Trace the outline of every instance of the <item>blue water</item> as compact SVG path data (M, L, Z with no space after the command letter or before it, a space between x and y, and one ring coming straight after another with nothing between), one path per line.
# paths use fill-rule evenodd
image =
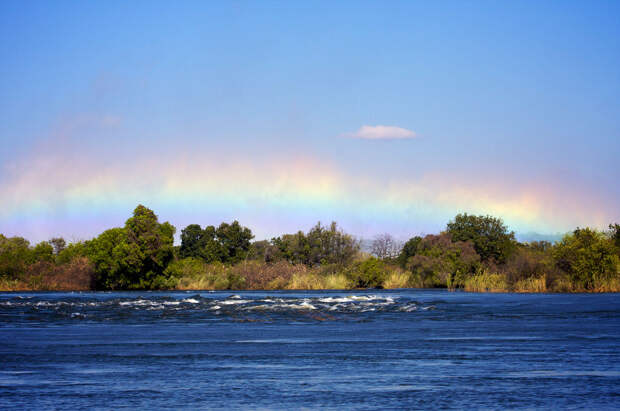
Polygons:
M421 408L488 409L551 408L620 409L620 294L562 295L528 294L475 294L434 290L402 290L361 292L211 292L52 293L0 293L0 409L160 409L394 409Z

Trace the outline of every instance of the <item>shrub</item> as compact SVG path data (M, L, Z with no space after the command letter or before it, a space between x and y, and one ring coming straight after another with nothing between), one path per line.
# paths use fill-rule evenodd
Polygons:
M618 268L620 264L616 249L610 238L595 230L586 228L577 229L571 234L566 235L554 249L553 253L558 267L569 275L570 279L576 287L588 290L594 289L599 284L608 283L614 278L619 276Z
M478 216L470 215L466 214L458 214L454 219L447 224L447 233L450 234L453 241L472 241L475 249L482 261L494 261L501 264L505 262L512 252L516 244L514 232L509 232L501 219L490 216Z
M240 277L244 279L245 287L249 289L274 289L276 285L288 283L294 274L306 271L306 267L302 265L294 265L284 261L280 261L276 263L272 264L256 261L247 261L231 267L231 271Z
M363 261L355 263L352 268L348 273L349 278L353 281L354 286L358 288L362 288L381 287L386 277L387 272L386 264L382 261L374 257L371 257Z
M466 241L453 242L449 234L443 233L439 235L428 235L419 242L416 253L407 263L407 268L413 273L415 278L426 287L446 287L455 288L463 285L463 280L479 267L480 258L474 249L472 242Z

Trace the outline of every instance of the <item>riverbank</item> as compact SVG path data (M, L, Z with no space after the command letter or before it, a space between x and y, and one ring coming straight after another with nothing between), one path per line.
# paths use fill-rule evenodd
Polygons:
M616 278L594 282L591 288L581 287L570 280L567 276L545 275L538 277L530 277L511 282L508 274L483 272L465 278L460 286L450 287L446 284L428 283L420 276L402 269L394 264L379 263L375 260L367 259L349 267L338 267L330 266L310 268L303 265L296 265L284 262L270 264L253 261L244 262L234 265L226 265L219 263L206 264L195 260L183 260L173 265L173 271L167 282L157 290L201 290L208 291L239 290L263 290L267 291L284 290L365 290L370 288L385 289L405 289L410 288L459 290L469 292L514 293L591 293L620 292L620 279ZM19 291L94 291L93 280L74 268L71 276L61 270L52 270L47 273L27 276L19 280L0 279L0 292ZM366 287L359 286L365 283Z
M67 244L61 237L31 245L25 238L0 236L0 290L81 290L328 290L382 288L443 288L479 292L620 292L620 224L610 224L608 232L579 227L554 244L545 241L520 243L499 217L458 214L440 233L412 237L403 244L387 234L377 236L369 249L363 248L360 240L341 230L335 222L326 227L319 222L307 232L300 231L266 240L254 241L252 231L235 221L207 227L192 223L181 230L181 245L174 246L175 227L168 222L160 223L156 214L140 204L123 227L110 228L91 240Z

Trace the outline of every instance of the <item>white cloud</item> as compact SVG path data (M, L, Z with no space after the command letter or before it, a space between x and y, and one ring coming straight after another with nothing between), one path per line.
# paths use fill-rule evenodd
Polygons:
M364 125L354 133L348 133L344 135L347 137L364 139L379 140L406 139L411 139L417 136L415 132L404 128L393 126L376 125L376 126Z

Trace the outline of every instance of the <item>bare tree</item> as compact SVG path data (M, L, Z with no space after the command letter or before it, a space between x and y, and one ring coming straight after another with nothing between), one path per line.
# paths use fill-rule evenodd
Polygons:
M388 233L385 233L375 236L374 241L373 239L371 250L374 255L381 259L392 259L397 257L401 250L402 246L401 242L397 241Z

